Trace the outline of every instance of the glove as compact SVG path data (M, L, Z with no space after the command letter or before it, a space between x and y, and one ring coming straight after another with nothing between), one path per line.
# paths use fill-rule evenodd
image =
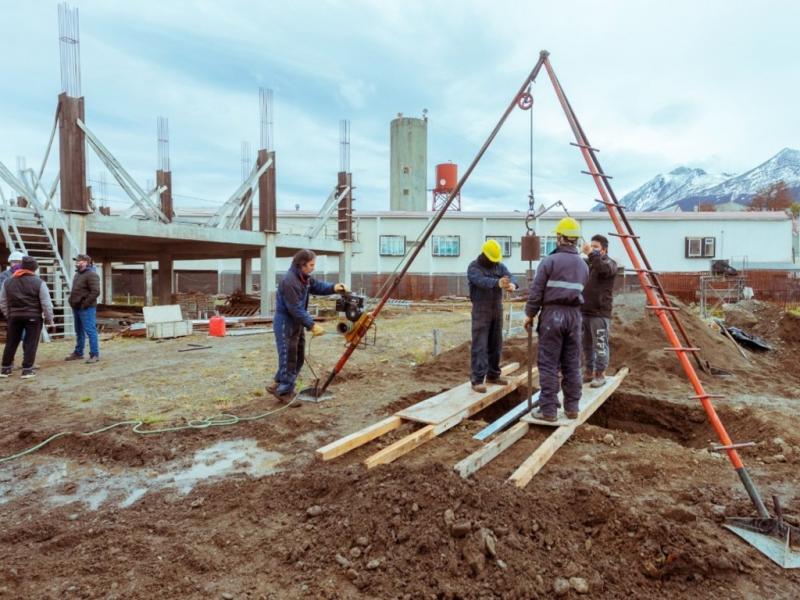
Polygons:
M524 320L523 326L526 331L531 331L533 323L534 317L526 316Z
M325 333L325 329L320 325L315 323L311 329L311 333L313 337L316 337L324 334Z
M349 290L347 286L343 283L336 283L334 286L334 292L339 293L345 293L349 292Z
M517 290L517 286L512 282L509 282L506 288L508 292L512 292L516 290Z
M509 277L501 277L498 281L498 286L503 289L508 289L508 286L510 282L508 278Z

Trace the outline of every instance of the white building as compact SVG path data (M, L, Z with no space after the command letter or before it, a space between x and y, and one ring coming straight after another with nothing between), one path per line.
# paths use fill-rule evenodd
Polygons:
M654 269L663 273L696 273L709 271L711 259L727 259L739 269L744 263L748 268L793 269L793 235L791 218L782 212L654 212L628 214L628 218ZM525 233L525 214L520 212L447 212L409 270L424 295L466 294L465 276L468 265L480 252L486 238L496 238L504 248L504 262L514 274L524 275L528 266L520 257L520 239ZM350 269L354 288L373 294L377 288L376 282L392 273L432 217L432 212L359 211L354 214L354 237ZM191 272L204 271L208 282L205 289L229 293L240 286L240 262L236 260L179 262L175 264L180 290L187 291L199 282L200 272L192 277ZM619 238L608 234L615 230L607 213L578 212L571 215L579 221L585 240L598 233L610 238L609 254L623 267L632 267ZM310 211L283 211L278 213L278 229L282 234L304 235L317 215ZM554 227L564 213L555 210L543 216L534 229L542 239L542 255L555 247ZM317 274L330 280L340 278L340 262L337 256L319 256L317 263ZM276 260L277 278L289 267L290 258L284 257ZM336 237L336 223L332 219L320 236ZM259 262L253 261L253 272L258 274ZM182 217L200 219L203 215L195 214Z
M628 218L654 268L662 272L708 272L711 259L728 259L735 263L745 261L752 269L764 264L792 263L793 257L792 219L782 212L742 212L652 213L629 213ZM504 248L504 262L513 273L524 273L528 266L520 257L520 238L526 233L524 212L455 212L446 214L409 271L418 274L463 274L472 260L477 256L484 241L489 238L497 239ZM431 212L356 212L355 227L358 243L353 250L352 273L391 273L407 248L411 247L431 217ZM630 269L630 263L619 238L607 234L616 231L607 213L582 212L570 214L579 221L585 240L598 233L610 239L609 253L620 264ZM535 229L542 240L543 255L555 247L554 227L564 213L554 211L542 217ZM314 215L309 212L281 212L278 216L279 229L299 233L309 225ZM338 272L338 260L319 257L318 271ZM288 261L279 259L279 266L288 266ZM239 268L231 262L230 268Z

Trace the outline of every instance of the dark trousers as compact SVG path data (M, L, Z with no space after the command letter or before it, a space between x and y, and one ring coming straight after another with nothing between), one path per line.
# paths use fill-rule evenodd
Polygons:
M38 347L42 326L42 319L37 317L9 317L7 324L6 341L2 361L2 367L11 367L18 347L24 335L23 348L23 369L33 368Z
M503 321L502 310L486 313L473 307L472 316L471 370L471 383L476 384L483 383L486 376L493 380L501 376L500 364L502 349L502 333Z
M604 372L608 367L610 355L609 340L611 319L598 316L583 315L583 343L584 367L586 371L600 372Z
M558 397L559 387L563 390L565 411L578 411L582 388L581 359L582 318L579 307L552 305L544 307L538 321L538 362L540 389L540 410L547 416L556 416L558 409ZM559 382L559 372L563 380Z
M280 395L294 391L296 381L304 363L305 343L304 329L301 323L295 321L291 316L278 312L274 318L273 325L278 355L278 370L274 378L278 385L277 392Z

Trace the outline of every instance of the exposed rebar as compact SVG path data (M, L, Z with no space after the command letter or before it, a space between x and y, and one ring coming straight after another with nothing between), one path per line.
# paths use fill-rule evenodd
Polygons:
M165 172L170 171L169 150L169 125L167 117L158 116L157 119L157 142L158 164L158 169Z
M273 151L273 121L274 117L273 104L273 89L259 88L260 110L260 139L261 149L269 151Z
M246 181L250 175L252 168L253 161L252 158L252 150L250 142L246 141L241 141L241 178L242 182Z
M78 7L71 9L67 2L58 4L59 40L61 83L61 91L71 97L77 98L81 96L80 48L79 19Z
M339 171L341 172L350 173L350 121L346 119L342 119L339 123L340 151L340 166Z

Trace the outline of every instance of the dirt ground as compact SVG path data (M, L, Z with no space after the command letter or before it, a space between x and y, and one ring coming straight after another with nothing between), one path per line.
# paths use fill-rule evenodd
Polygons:
M67 432L38 451L0 465L0 598L552 598L557 578L574 579L566 597L613 598L797 598L800 573L781 570L721 526L725 517L753 513L728 459L708 451L715 437L666 343L654 315L646 313L642 295L619 296L612 332L612 371L626 364L632 371L621 387L523 490L504 481L548 433L538 429L465 481L451 467L480 445L471 435L520 399L511 396L389 465L366 471L360 461L415 428L410 425L326 464L315 460L314 449L469 378L469 311L396 310L379 320L376 345L357 351L333 387L335 398L325 403L285 408L263 392L276 367L272 334L209 339L201 336L161 342L120 338L103 341L99 365L62 362L70 347L64 342L42 345L37 379L1 382L0 457L23 451L59 432ZM727 395L714 403L735 441L757 442L743 456L764 495L779 494L788 514L800 515L800 463L798 341L780 309L753 303L739 318L756 317L748 328L775 346L775 352L743 356L729 340L697 318L684 318L691 339L712 366L730 373L726 376L701 375L711 392ZM343 349L341 337L330 334L312 341L309 361L318 374L327 373ZM507 339L503 362L526 360L524 337ZM222 413L261 419L204 428L200 419ZM187 430L137 435L131 427L141 421L140 431L191 425ZM432 357L432 329L440 329L444 354ZM89 437L77 434L121 421L132 422ZM213 346L186 352L189 343ZM315 376L306 369L303 385Z

